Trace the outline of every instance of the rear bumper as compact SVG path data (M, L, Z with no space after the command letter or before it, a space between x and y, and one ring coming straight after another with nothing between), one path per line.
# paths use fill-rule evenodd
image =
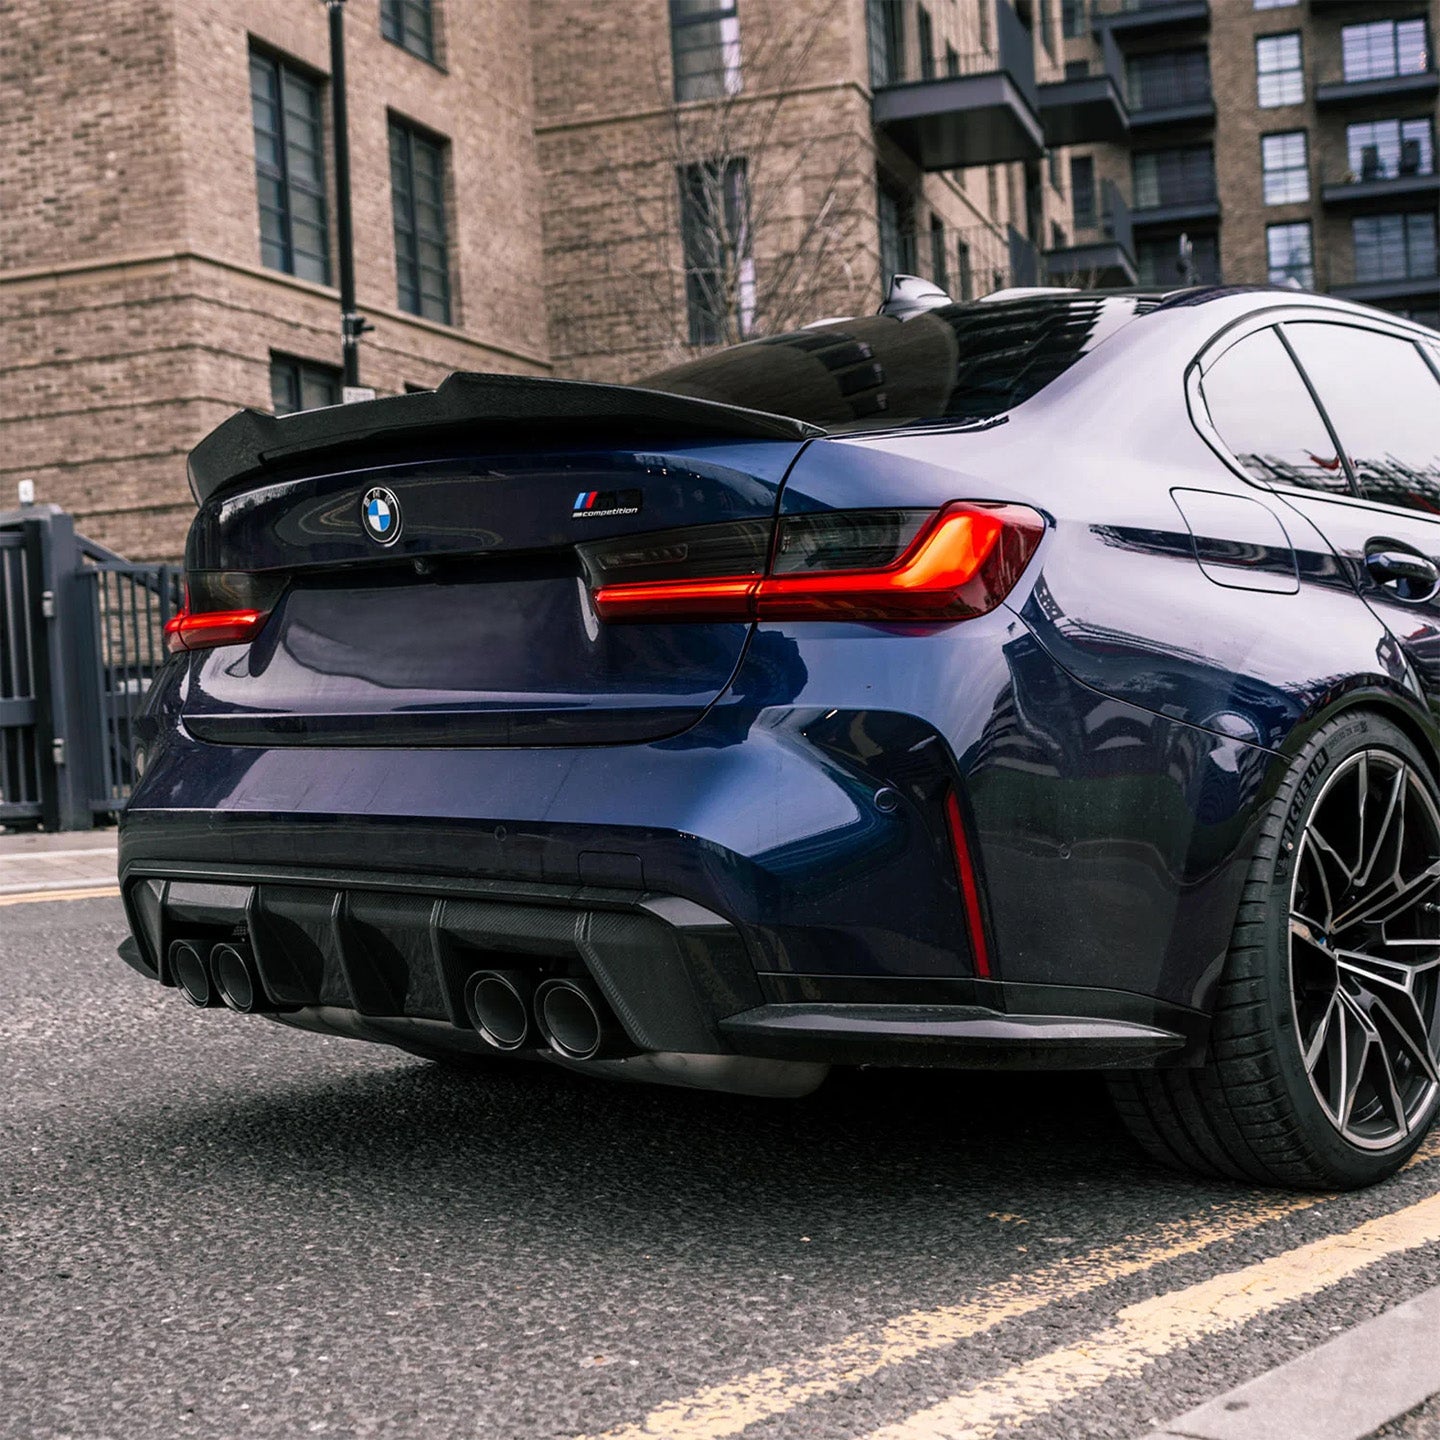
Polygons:
M916 983L913 978L797 977L756 971L742 929L689 900L648 892L345 871L132 859L122 872L125 901L139 945L127 944L121 954L146 977L173 984L164 956L176 939L200 945L243 940L255 958L270 1014L306 1028L392 1043L423 1053L472 1053L485 1050L465 1013L464 982L479 969L523 969L536 975L587 974L596 982L639 1057L744 1057L764 1061L986 1068L1095 1068L1180 1063L1194 1056L1203 1040L1202 1016L1134 996L1061 987L1029 987L963 978ZM689 1083L705 1084L703 1068Z

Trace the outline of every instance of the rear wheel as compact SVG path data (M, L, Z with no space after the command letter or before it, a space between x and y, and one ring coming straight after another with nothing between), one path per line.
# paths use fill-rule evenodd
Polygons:
M1221 981L1205 1067L1114 1076L1110 1086L1119 1114L1145 1149L1165 1163L1233 1178L1308 1188L1348 1188L1372 1183L1394 1172L1419 1145L1440 1107L1440 793L1426 764L1405 734L1381 716L1354 712L1324 725L1298 755L1265 815Z

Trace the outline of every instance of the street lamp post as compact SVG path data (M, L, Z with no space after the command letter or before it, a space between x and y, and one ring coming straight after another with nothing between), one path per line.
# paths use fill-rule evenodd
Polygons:
M344 38L344 0L325 0L328 13L331 71L333 145L335 162L340 302L342 328L343 384L347 392L359 388L359 342L361 335L373 327L358 314L356 302L352 224ZM346 393L345 399L358 398Z

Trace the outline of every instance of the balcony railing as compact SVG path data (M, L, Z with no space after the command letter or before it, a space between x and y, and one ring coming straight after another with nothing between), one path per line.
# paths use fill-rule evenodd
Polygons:
M1145 38L1166 33L1197 32L1208 28L1210 21L1210 6L1207 0L1092 0L1091 15L1094 26L1111 28L1123 45L1133 38Z
M1112 180L1103 180L1100 187L1101 213L1091 224L1076 224L1070 244L1048 250L1046 258L1048 277L1052 283L1073 283L1084 281L1103 286L1135 285L1137 278L1135 247L1130 209L1119 189Z
M1440 246L1435 209L1356 217L1348 245L1332 246L1328 287L1335 293L1361 300L1418 299L1440 300Z
M913 27L894 17L912 18L917 12L909 0L870 0L872 35L886 37L881 63L871 63L875 73L872 115L875 126L887 132L924 170L939 170L1038 158L1045 147L1035 69L1034 39L1007 0L994 0L995 42L993 48L963 54L947 46L941 55L909 34Z
M1416 99L1440 94L1440 75L1433 53L1425 53L1418 68L1413 62L1397 63L1391 67L1370 66L1352 69L1349 73L1333 68L1326 71L1316 85L1315 100L1317 105L1335 107L1395 98Z
M1364 146L1358 156L1352 154L1352 165L1331 168L1322 178L1322 199L1327 206L1343 209L1368 209L1393 207L1394 202L1440 196L1440 177L1437 173L1433 145L1427 140L1407 140L1397 147L1384 149L1374 145Z
M1129 115L1125 100L1125 79L1124 62L1114 38L1107 28L1097 32L1101 52L1098 64L1087 61L1084 73L1073 73L1069 66L1063 79L1042 84L1039 88L1042 124L1047 145L1054 147L1123 141L1129 130Z
M1215 109L1209 69L1202 52L1197 59L1192 52L1182 57L1147 57L1132 59L1127 72L1127 102L1133 126L1213 120Z

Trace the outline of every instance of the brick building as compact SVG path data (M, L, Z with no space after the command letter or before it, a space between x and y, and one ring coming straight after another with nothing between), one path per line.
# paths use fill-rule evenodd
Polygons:
M1435 0L867 0L347 0L346 25L358 307L374 328L362 344L362 381L383 393L432 384L454 367L625 380L707 346L875 306L884 273L921 272L962 298L1014 284L1170 282L1182 232L1201 274L1248 282L1286 273L1433 319L1435 300ZM338 297L326 10L318 0L127 0L12 0L0 38L0 73L10 97L0 122L0 495L22 477L77 514L84 531L137 558L176 555L190 513L183 454L237 405L290 409L339 399Z

